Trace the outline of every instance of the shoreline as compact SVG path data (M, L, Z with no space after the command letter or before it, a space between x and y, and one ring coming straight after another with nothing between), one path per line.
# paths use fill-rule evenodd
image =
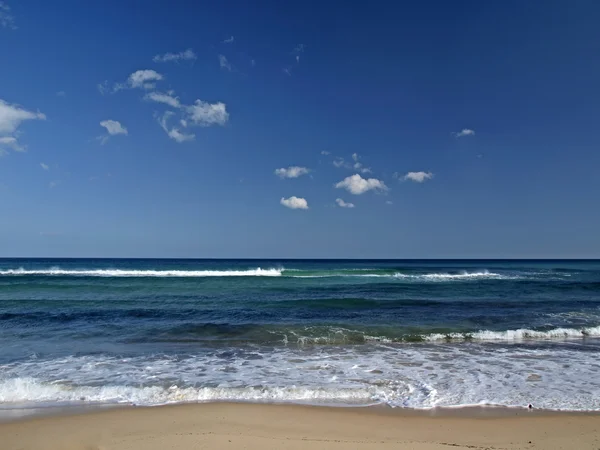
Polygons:
M533 408L513 406L491 405L475 405L423 408L414 408L394 407L384 404L358 405L348 404L318 404L286 402L216 401L208 402L190 402L153 405L119 404L69 405L15 408L3 408L0 403L0 424L28 421L44 418L61 417L67 417L100 413L118 410L135 410L195 407L207 407L219 405L242 406L307 408L335 410L356 410L365 411L369 414L378 414L396 416L477 419L498 419L512 417L546 417L567 416L571 417L594 416L600 417L600 410L592 410L586 411Z
M600 413L566 413L521 409L514 411L512 415L478 416L460 414L432 413L378 407L348 408L296 405L237 403L203 403L140 407L131 406L75 413L53 414L0 423L0 440L7 450L20 448L53 450L76 449L96 450L123 449L138 450L204 448L220 448L227 445L251 450L284 448L292 450L309 447L314 449L379 448L399 448L429 450L446 449L450 446L458 448L493 449L557 449L562 448L595 449L600 447Z

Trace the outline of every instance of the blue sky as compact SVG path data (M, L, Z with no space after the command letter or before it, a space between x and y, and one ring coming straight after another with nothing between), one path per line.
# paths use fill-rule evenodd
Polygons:
M234 2L178 2L1 0L0 13L0 256L421 258L600 257L600 86L600 4L592 1L500 2Z

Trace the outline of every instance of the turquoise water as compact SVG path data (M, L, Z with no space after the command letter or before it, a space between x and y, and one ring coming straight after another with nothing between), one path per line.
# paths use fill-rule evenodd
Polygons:
M292 402L345 405L383 404L415 408L485 404L577 410L600 410L600 384L597 380L600 353L600 261L357 261L208 260L0 259L0 409L63 405L92 405L117 403L154 404L222 400Z

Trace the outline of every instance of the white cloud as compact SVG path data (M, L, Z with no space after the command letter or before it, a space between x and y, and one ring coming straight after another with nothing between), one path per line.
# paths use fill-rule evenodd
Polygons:
M3 1L0 1L0 24L3 28L7 28L15 30L17 28L15 24L14 16L11 14L11 10L10 6Z
M175 108L180 108L181 106L180 102L178 98L168 94L153 91L145 95L144 99L160 103L163 103Z
M169 52L162 55L156 55L152 58L154 62L178 62L182 60L196 60L197 56L193 50L190 48L183 51L176 53L171 53Z
M66 96L66 92L62 90L57 92L56 91L56 96L60 97L64 97Z
M333 165L338 168L344 168L351 169L352 167L353 166L349 163L345 162L345 160L344 159L340 157L336 157L333 161Z
M7 134L14 133L22 122L28 120L44 120L47 118L43 113L27 111L18 105L12 104L12 105L0 99L0 134Z
M144 70L139 70L131 74L128 78L128 83L131 88L136 88L153 89L155 86L155 81L159 81L163 79L163 76L159 73L153 70L146 69Z
M322 152L321 150L321 155L326 155L324 156L330 155L330 152L328 151L323 150Z
M340 207L345 208L353 208L356 206L352 203L346 202L342 199L341 198L337 198L336 200L336 204Z
M182 133L177 127L168 127L168 120L174 113L170 111L166 111L163 116L158 119L160 125L170 138L174 140L179 143L182 143L187 141L191 141L195 139L195 135L191 133Z
M226 38L224 41L223 39L223 43L229 44L234 42L234 36L230 36L232 37Z
M467 128L463 129L459 132L455 132L451 133L456 137L458 138L460 137L471 136L475 135L475 131L471 129L465 129Z
M406 181L411 181L419 183L421 183L432 178L433 178L433 173L420 171L421 172L409 172L402 178Z
M254 67L256 66L256 62L255 59L252 59L251 62L251 66Z
M104 95L111 92L111 88L108 85L108 80L103 81L105 82L99 83L97 84L97 88L100 93L100 94Z
M283 68L282 70L286 75L291 76L291 68Z
M0 151L3 155L7 154L5 148L9 148L13 150L18 152L22 152L26 151L26 147L19 144L16 138L12 136L0 136Z
M391 205L394 203L390 200L387 200L385 203L389 205Z
M100 126L105 127L109 135L118 135L120 134L127 135L128 133L127 129L118 121L110 120L105 120L100 122Z
M144 69L131 73L125 83L115 83L111 89L107 80L101 83L97 84L98 91L103 95L111 93L115 93L121 90L129 88L135 89L136 88L140 88L148 90L154 89L156 85L155 82L160 81L164 79L163 75L151 69Z
M128 135L128 132L126 128L122 126L120 122L112 120L105 120L100 122L100 126L104 127L107 131L108 135L98 136L97 138L103 146L108 140L109 140L110 136L119 135Z
M358 162L359 158L358 154L357 153L353 153L352 155L352 159L356 162Z
M60 180L54 180L56 181L52 181L49 183L49 187L52 188L53 188L59 185L60 184Z
M46 164L42 162L41 164L40 162L40 165L42 169L47 171L49 170L49 166Z
M295 166L291 166L287 168L280 168L275 170L275 174L281 178L297 178L310 172L309 168L303 167Z
M303 198L299 198L295 196L292 196L286 199L282 197L280 201L280 204L287 207L287 208L294 209L309 209L307 201Z
M226 110L226 105L221 102L213 103L213 104L197 99L195 104L187 107L187 111L189 114L189 121L196 125L203 126L219 125L224 126L227 122L229 118L229 114Z
M0 99L0 152L5 155L7 147L15 151L25 151L26 147L19 144L17 137L19 133L18 129L22 122L29 120L45 120L46 116L40 112L34 112L26 110L20 106L15 104L10 104Z
M349 192L355 195L359 195L364 193L370 190L374 190L387 191L388 188L383 181L373 178L366 179L361 177L359 174L355 174L350 176L339 182L334 186L337 188L344 188Z
M221 55L218 55L219 64L221 69L226 69L224 70L232 71L233 70L232 66L229 62L225 56L220 54Z

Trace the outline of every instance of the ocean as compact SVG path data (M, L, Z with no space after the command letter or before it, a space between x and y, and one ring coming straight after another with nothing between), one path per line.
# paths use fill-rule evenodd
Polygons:
M487 405L581 411L600 411L600 261L460 260L238 260L78 259L0 259L0 411L62 407L100 406L121 404L150 405L211 401L282 402L342 406L384 405L419 409Z

